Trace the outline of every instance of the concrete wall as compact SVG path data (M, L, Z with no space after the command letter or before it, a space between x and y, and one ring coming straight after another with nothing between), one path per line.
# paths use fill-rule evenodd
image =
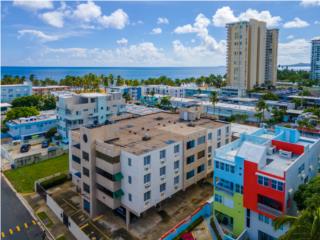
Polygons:
M48 206L54 213L59 219L62 223L63 219L63 209L61 208L60 207L53 199L48 193L46 197L46 202Z

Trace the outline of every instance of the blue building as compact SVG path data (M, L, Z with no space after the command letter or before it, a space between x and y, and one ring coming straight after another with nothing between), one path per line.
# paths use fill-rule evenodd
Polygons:
M25 118L21 118L13 120L7 122L6 125L9 129L8 134L15 140L26 140L34 138L42 137L48 130L54 127L57 127L57 116L55 111L44 111L38 116L33 116Z
M112 87L110 88L111 92L119 92L123 95L124 93L129 94L132 100L140 100L140 99L142 95L142 87L140 86L120 86L116 87Z
M1 100L2 104L4 102L10 103L16 98L24 96L28 96L32 94L32 86L26 83L25 84L21 84L5 85L1 85Z

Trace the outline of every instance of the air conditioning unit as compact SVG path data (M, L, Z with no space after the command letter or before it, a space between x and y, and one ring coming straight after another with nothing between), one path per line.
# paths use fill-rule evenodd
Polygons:
M162 165L163 164L165 163L165 159L163 159L160 161Z
M149 205L149 203L151 202L147 201L145 202L145 206Z
M174 170L175 173L179 173L179 169L178 168Z
M165 176L161 176L161 181L165 180L166 177Z
M292 158L292 152L288 151L280 150L279 153L280 156L288 159Z
M270 155L274 154L276 152L276 148L273 146L274 147L269 147L267 150L267 154Z
M148 171L150 168L150 166L145 166L144 169L146 171Z
M164 197L165 196L165 192L161 192L161 197Z
M175 187L173 188L178 189L179 187L179 185L177 184L173 186Z
M145 188L148 188L152 185L150 183L146 183L145 186Z

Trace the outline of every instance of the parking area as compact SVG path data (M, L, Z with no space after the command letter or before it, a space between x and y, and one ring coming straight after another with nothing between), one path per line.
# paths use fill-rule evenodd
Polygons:
M96 239L116 239L121 237L128 240L133 239L158 239L166 232L193 213L198 207L212 197L213 191L212 185L208 182L196 184L190 187L185 191L180 191L172 197L166 200L157 208L153 208L144 213L142 217L133 219L129 229L126 228L125 220L113 211L106 209L103 215L98 216L94 219L90 219L80 208L80 204L81 196L76 191L71 181L64 184L49 190L50 195L64 211L80 228L87 235Z

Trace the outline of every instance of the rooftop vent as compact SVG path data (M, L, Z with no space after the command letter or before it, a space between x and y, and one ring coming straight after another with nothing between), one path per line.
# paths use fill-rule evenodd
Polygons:
M163 124L163 128L164 127L167 125Z
M151 139L151 138L146 132L145 134L142 138L143 141L147 141Z
M155 120L159 121L163 120L163 117L159 117L161 116L157 117L156 116Z
M140 128L143 130L144 130L144 127Z

